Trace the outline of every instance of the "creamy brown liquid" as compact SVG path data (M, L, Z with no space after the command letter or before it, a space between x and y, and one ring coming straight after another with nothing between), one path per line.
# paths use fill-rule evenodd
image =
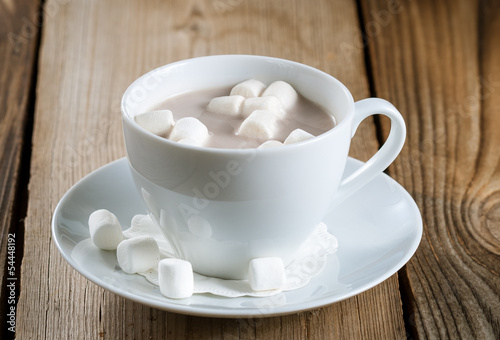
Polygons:
M184 117L194 117L200 120L208 129L210 136L206 144L207 147L220 148L255 148L262 144L266 140L235 135L244 118L238 118L228 117L227 115L214 113L206 110L208 104L212 98L229 95L231 88L214 88L180 94L169 98L151 110L171 110L176 121ZM319 135L329 130L335 126L334 118L325 112L322 108L303 97L299 95L299 99L293 108L287 110L284 118L280 119L278 123L276 135L273 139L283 142L288 135L294 130L298 128L310 133L315 136Z

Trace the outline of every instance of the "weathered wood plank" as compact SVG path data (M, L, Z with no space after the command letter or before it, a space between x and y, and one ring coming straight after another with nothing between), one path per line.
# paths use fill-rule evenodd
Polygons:
M15 308L14 295L20 285L17 281L12 283L15 291L7 287L6 277L19 279L20 275L15 269L6 271L13 264L20 265L22 253L22 222L18 219L23 217L21 195L27 183L20 183L21 179L22 149L25 142L25 130L30 116L33 75L36 63L39 26L37 13L39 1L26 1L0 1L0 174L0 277L2 277L0 319L2 330L7 332L5 336L14 335L7 328L6 318L11 306ZM6 266L9 248L13 252L9 254L12 260L10 264ZM10 238L13 242L8 242L10 232Z
M359 296L319 310L281 317L260 319L217 319L193 317L158 311L111 294L83 278L65 263L50 240L49 224L52 212L61 196L76 181L94 169L125 154L120 123L119 101L124 90L133 79L152 68L177 60L200 55L231 53L263 54L295 60L317 67L336 76L350 87L356 100L369 96L362 48L355 47L359 44L357 9L353 1L320 1L314 7L305 1L195 1L170 3L104 1L74 1L61 4L50 0L44 5L58 8L45 20L41 53L31 173L30 193L25 242L27 251L23 264L22 278L24 283L19 303L19 338L94 338L100 336L114 338L237 338L282 339L317 338L401 338L405 336L397 279L395 275L379 286ZM352 151L353 156L366 159L378 149L374 124L367 121L358 131ZM350 53L344 53L341 46L348 48Z
M408 140L402 154L390 169L390 174L408 188L417 202L424 216L425 230L420 248L402 275L406 293L404 302L408 312L408 323L414 336L423 338L499 339L500 335L500 233L500 188L499 117L500 97L500 7L496 1L401 1L391 14L387 9L387 1L363 1L365 24L376 22L376 14L384 13L386 24L368 40L376 95L387 98L400 107L408 126ZM388 127L383 124L386 133Z

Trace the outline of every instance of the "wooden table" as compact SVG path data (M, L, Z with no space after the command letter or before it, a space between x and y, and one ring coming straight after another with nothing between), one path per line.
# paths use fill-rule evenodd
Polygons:
M17 339L137 339L148 338L370 339L435 338L500 339L500 5L499 1L364 0L356 1L254 0L160 1L4 0L0 2L0 135L1 155L0 178L0 270L2 274L1 338L11 338L8 314L14 309ZM223 319L188 316L153 309L115 295L88 281L65 262L52 241L50 227L52 213L61 196L78 180L99 167L125 155L119 105L124 90L138 76L158 66L189 57L228 53L268 55L298 61L326 71L344 82L357 100L374 95L393 102L403 115L408 127L407 141L401 154L387 172L410 192L421 210L425 230L417 253L403 269L379 285L350 299L319 309L285 316L260 319ZM378 149L388 132L388 122L380 117L362 124L354 140L350 155L365 161Z

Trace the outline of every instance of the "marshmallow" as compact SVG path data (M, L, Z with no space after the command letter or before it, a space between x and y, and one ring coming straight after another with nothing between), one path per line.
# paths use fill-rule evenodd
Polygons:
M140 114L134 117L135 122L142 127L147 130L156 135L164 137L168 136L174 124L174 121L172 113L170 110L160 110L156 111L153 111Z
M286 281L285 268L282 259L278 257L268 257L266 258L256 258L250 261L248 272L248 278L251 289L255 291L261 291L284 288Z
M271 111L263 110L256 110L245 119L240 126L237 133L240 135L252 138L265 139L271 139L276 129L276 125L277 117Z
M254 79L250 79L238 84L233 87L230 93L231 96L235 95L239 95L245 97L245 98L258 97L262 92L265 89L266 85L258 80Z
M194 288L194 277L191 263L187 261L175 258L167 258L160 261L158 265L158 276L160 291L163 295L169 298L178 299L188 298L193 294Z
M315 136L299 128L294 130L293 130L285 140L284 143L285 145L300 142L314 137Z
M245 97L238 95L233 95L229 96L225 96L212 98L207 107L207 111L208 110L215 113L223 114L236 117L240 115L242 105Z
M265 91L262 94L262 96L274 96L278 98L282 103L287 110L293 107L298 99L298 95L294 88L289 84L283 81L275 81L267 87Z
M101 209L93 212L90 216L88 222L90 235L94 244L101 249L106 250L115 250L119 244L123 239L123 235L121 226L116 216L112 213L105 209Z
M198 146L199 144L196 140L189 138L184 138L180 140L179 139L178 143L189 145L191 145Z
M242 116L246 118L254 111L259 110L267 110L272 112L281 117L284 115L285 111L284 107L280 100L276 97L272 96L268 96L264 97L247 98L243 103L241 111Z
M117 257L119 265L123 271L130 274L134 273L143 272L155 267L160 259L160 252L157 243L153 237L145 235L146 236L140 236L122 241L117 248Z
M258 148L259 149L270 148L282 146L283 144L282 142L275 140L269 140L261 144Z
M174 126L170 134L169 139L173 141L177 142L184 139L189 139L197 143L197 145L203 145L205 141L209 135L207 127L200 121L196 118L192 117L186 117L178 120Z

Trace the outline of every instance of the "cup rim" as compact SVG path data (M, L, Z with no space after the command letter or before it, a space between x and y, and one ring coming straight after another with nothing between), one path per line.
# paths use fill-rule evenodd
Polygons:
M244 58L265 60L286 63L305 69L321 77L325 77L337 84L345 96L351 109L348 115L354 115L354 100L351 93L344 84L330 74L308 65L294 61L280 58L258 55L234 54L221 54L184 59L160 66L143 74L132 82L127 88L122 96L121 105L121 111L122 119L127 121L132 128L140 134L158 141L167 145L189 150L204 151L210 153L236 153L241 154L257 152L268 153L279 152L284 149L288 150L306 145L315 143L325 138L347 124L348 119L344 119L338 123L331 129L313 138L299 142L285 145L277 148L247 148L243 149L233 148L219 148L191 145L175 142L163 137L154 134L139 126L128 113L127 104L127 99L134 88L144 79L157 72L161 72L165 69L178 67L191 62L195 62L203 59Z

